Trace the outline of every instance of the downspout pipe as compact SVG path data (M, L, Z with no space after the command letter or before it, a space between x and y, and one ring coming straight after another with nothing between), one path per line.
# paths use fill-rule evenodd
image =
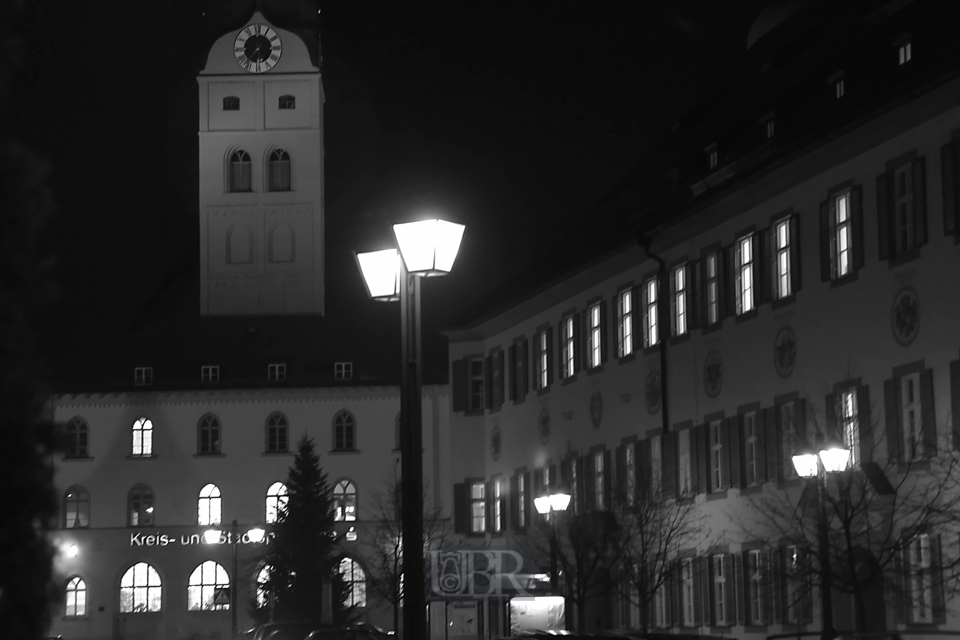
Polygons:
M665 262L661 256L651 251L651 237L644 235L639 235L637 241L647 256L658 264L657 320L659 339L659 351L661 386L660 385L662 430L665 435L670 429L668 401L667 348L670 335L669 324L669 307L667 303L669 296L668 272Z

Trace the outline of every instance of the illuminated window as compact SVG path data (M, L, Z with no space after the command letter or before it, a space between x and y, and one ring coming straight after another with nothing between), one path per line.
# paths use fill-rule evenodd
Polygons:
M65 456L69 458L81 458L89 456L89 431L87 423L81 417L75 417L69 421L66 427L66 437Z
M352 414L345 410L341 410L336 415L334 419L334 440L333 447L335 451L352 451L356 449L356 433L355 420Z
M535 357L536 367L535 386L538 390L543 389L548 387L550 383L550 344L548 330L539 331L535 336Z
M834 82L834 86L835 96L838 100L844 97L845 93L845 82L842 77Z
M682 625L688 627L697 625L694 598L693 558L685 558L681 560L681 590L680 594L681 598L681 605Z
M711 170L718 166L718 153L717 149L714 145L712 148L708 148L707 152L708 166Z
M135 386L148 386L152 384L153 378L153 371L152 367L135 367Z
M721 421L717 420L710 423L711 467L712 491L719 491L724 488L723 475L723 441L722 436Z
M757 450L756 412L748 412L741 416L743 426L746 484L753 485L758 483Z
M503 406L504 376L504 355L503 350L498 350L490 354L488 361L490 368L490 381L489 398L491 408L499 408Z
M242 150L236 150L231 155L229 161L228 186L228 191L233 192L248 192L252 191L252 170L251 159L248 153Z
M193 611L228 610L230 606L230 582L226 570L219 564L214 561L206 561L196 567L189 578L188 589L188 610Z
M624 489L625 499L628 505L633 505L635 500L636 486L636 465L635 448L631 443L624 446L625 478L626 485Z
M650 494L653 500L658 502L661 497L662 485L662 460L661 435L656 435L650 438L649 446L650 454Z
M633 337L633 292L630 288L618 292L617 303L618 349L618 357L623 357L632 354L634 350Z
M598 451L593 454L594 490L594 505L597 510L602 510L606 508L605 501L605 493L606 489L604 481L604 475L605 471L604 467L605 457L604 452Z
M670 626L670 618L669 614L670 608L670 602L668 590L669 587L666 580L663 580L655 592L653 605L654 623L657 628L665 628ZM659 576L663 574L664 568L662 562L657 562L654 574L654 576Z
M692 468L691 459L690 430L686 429L678 432L678 456L679 470L680 496L689 496L692 492Z
M502 488L502 480L498 478L493 481L493 501L492 505L493 509L493 530L495 533L499 533L503 531L503 516L502 509L503 505Z
M647 348L654 346L659 342L657 305L658 301L658 291L657 280L655 277L647 280L643 285L644 338L644 347Z
M902 434L904 442L903 459L907 461L922 458L925 454L923 437L922 410L920 395L920 373L913 373L902 376L899 380L900 388L900 395Z
M79 577L75 575L67 584L65 591L65 617L81 617L86 616L86 604L87 590L85 582Z
M280 110L287 110L296 108L296 101L295 96L291 95L281 95L279 98L278 105Z
M769 589L767 574L769 570L769 556L765 550L750 550L747 555L748 614L750 623L757 625L765 624L769 621L766 603L767 594L765 590Z
M161 611L162 585L158 572L151 565L142 562L132 566L126 571L121 580L120 595L120 613L140 613Z
M773 137L775 132L775 122L772 118L765 123L766 137L769 139Z
M272 572L272 567L269 565L265 565L257 572L256 579L256 600L258 609L270 605L269 589L268 591L270 577Z
M268 381L278 382L286 380L286 367L285 363L274 363L268 365Z
M839 410L837 414L840 419L844 442L844 446L848 448L850 452L848 466L854 468L858 467L860 462L860 449L859 414L856 389L850 389L838 393Z
M588 327L587 325L588 337L588 343L587 347L588 357L588 367L593 368L599 367L602 363L603 344L602 343L603 338L601 306L599 302L590 306L587 311Z
M933 623L934 591L932 551L931 537L927 534L920 534L909 544L907 556L907 566L910 607L910 621L916 623Z
M239 97L233 96L228 96L223 98L222 103L223 111L236 111L240 109L240 102Z
M483 533L486 529L486 507L485 484L481 481L471 483L471 533Z
M518 522L519 527L522 528L526 527L527 513L526 493L527 489L524 473L520 473L517 478Z
M146 418L139 418L133 423L132 430L132 456L150 457L152 454L152 421Z
M286 417L282 413L276 412L269 416L266 427L266 451L270 453L288 452L288 425Z
M754 235L750 234L737 240L735 247L736 273L736 309L737 315L748 313L754 309L754 276L755 258L753 249L754 243Z
M218 487L213 484L207 484L200 491L198 502L198 525L205 526L217 525L221 523L221 493Z
M565 379L573 376L577 370L577 347L576 324L573 316L568 316L562 320L561 325L562 354L561 369L561 377Z
M198 455L212 455L221 453L220 423L217 417L209 414L202 417L198 425Z
M349 607L365 607L367 603L366 600L366 582L365 573L359 564L354 560L350 558L342 558L339 564L338 570L342 577L347 589L345 605Z
M335 362L335 380L351 380L353 376L353 369L352 362Z
M719 278L719 257L718 253L714 252L705 256L705 278L706 300L706 324L711 325L718 323L720 319L719 306L719 295L720 291Z
M673 309L672 328L674 336L684 336L688 331L688 307L689 285L687 281L687 269L686 265L681 265L673 269L671 276L673 297L672 304Z
M291 191L291 164L290 155L285 151L281 149L277 149L272 152L268 159L268 191Z
M205 365L201 367L201 382L204 384L213 384L219 382L219 365Z
M64 514L64 519L63 524L64 528L86 528L90 526L90 496L86 489L78 485L73 485L65 492L63 504Z
M714 623L718 626L725 626L729 624L727 616L728 602L727 573L725 566L725 556L718 554L711 557L711 562L713 585Z
M279 515L286 506L288 502L288 491L285 485L281 482L274 482L268 489L266 497L266 516L265 521L269 524L276 523L278 519Z
M907 64L912 58L912 43L908 41L898 46L898 62L900 66Z
M851 213L851 201L850 192L846 191L833 197L830 212L831 234L830 238L831 250L831 269L833 279L839 279L852 273L853 267L853 233Z
M333 492L334 502L334 521L355 521L357 516L357 493L355 485L350 480L341 480L336 485Z
M792 262L792 245L794 241L791 232L790 217L775 222L773 231L774 235L775 266L774 283L774 297L779 300L788 297L793 293L791 281L794 266Z

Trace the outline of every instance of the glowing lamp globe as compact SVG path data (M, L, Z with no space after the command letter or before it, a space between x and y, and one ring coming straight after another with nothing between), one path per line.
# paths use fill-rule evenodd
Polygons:
M380 301L392 301L399 300L401 263L399 254L396 249L359 253L354 253L368 293L372 299Z
M446 275L451 271L458 253L465 227L464 225L437 219L395 224L393 228L401 255L409 273L424 276Z

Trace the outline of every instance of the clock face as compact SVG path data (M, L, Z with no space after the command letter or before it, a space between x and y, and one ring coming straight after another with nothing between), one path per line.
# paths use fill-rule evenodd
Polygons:
M255 24L248 26L241 30L236 38L234 51L237 63L247 71L253 73L263 73L273 68L280 59L282 48L280 37L275 31L266 25Z

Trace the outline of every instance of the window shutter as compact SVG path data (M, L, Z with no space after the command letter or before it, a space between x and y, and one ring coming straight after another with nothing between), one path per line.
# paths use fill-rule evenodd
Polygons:
M520 397L522 400L529 391L530 383L530 376L529 341L525 338L520 344L518 351L518 357L522 359L521 372L521 381L519 389Z
M931 368L920 372L920 393L922 424L922 433L925 456L930 457L937 453L938 447L933 386L933 373Z
M724 450L720 455L724 459L722 463L722 487L714 487L714 489L725 489L734 486L741 487L741 455L742 439L740 431L739 416L734 416L721 421L720 425L721 435L721 442Z
M583 513L587 502L585 502L585 469L586 467L584 457L578 456L571 461L576 467L576 484L577 502L574 513Z
M903 461L902 448L902 436L900 424L900 405L896 379L888 379L883 382L884 398L885 436L887 443L887 454L890 459L899 462Z
M709 456L704 448L705 444L703 436L704 425L697 425L691 429L690 442L691 468L691 493L702 493L706 491L706 485L704 472L705 466L704 459Z
M691 569L693 585L693 618L692 622L696 625L707 622L702 614L703 600L701 595L703 587L704 579L702 575L702 558L698 557L691 558Z
M736 582L734 564L734 555L725 552L722 560L724 576L725 618L725 626L733 626L737 617L737 603L739 598L736 592Z
M634 445L631 444L625 444L617 447L615 451L616 457L616 490L614 494L615 499L618 505L625 505L629 504L629 498L626 494L627 485L626 478L626 447ZM636 467L636 458L634 458L635 464Z
M611 483L612 474L611 465L611 453L609 450L605 450L603 455L604 463L603 475L604 481L604 493L603 497L604 501L604 510L609 511L613 511L613 506L611 501L614 494L614 488Z
M851 188L851 212L853 228L852 233L853 255L853 267L855 271L863 268L865 261L864 236L864 230L862 206L862 187L858 185Z
M806 410L806 398L801 398L794 401L794 418L797 434L803 443L809 442L807 435Z
M944 219L944 235L953 235L958 233L958 219L960 219L960 157L960 142L956 141L941 147L942 187Z
M534 508L533 501L534 493L531 480L535 474L526 471L523 475L526 489L522 506L526 515L526 525L524 528L528 527L536 516L537 515Z
M572 368L571 375L575 374L580 370L584 368L585 361L583 357L585 346L585 342L582 338L583 325L582 321L583 313L573 313L573 357L574 363Z
M909 546L904 543L899 550L893 554L894 566L894 575L895 585L891 594L894 604L894 619L897 624L905 624L907 621L907 605L909 590Z
M745 581L745 570L744 568L747 552L734 554L734 578L731 591L734 596L736 604L736 620L738 625L743 625L746 621L746 603L749 597L748 586Z
M775 586L774 573L772 568L771 555L769 550L763 550L759 555L761 565L760 574L761 581L760 586L762 594L762 622L767 625L771 624L773 617L773 610L775 598Z
M607 302L602 300L599 304L600 321L600 362L603 363L608 360L609 347L608 346L608 335L610 335L608 331L608 323Z
M754 427L756 438L755 446L756 452L756 481L761 484L772 478L768 473L768 449L770 445L768 441L765 424L763 410L758 410L755 415L755 422ZM746 437L746 433L741 421L740 425L742 441L745 443ZM746 485L746 475L744 472L743 484Z
M545 491L544 478L544 468L534 470L533 477L534 482L532 488L534 497L539 497L543 495Z
M671 603L671 613L670 617L672 622L675 626L683 626L683 618L681 594L682 586L682 562L678 559L673 562L672 567L670 584L671 586Z
M635 446L635 464L637 499L639 501L646 501L650 499L650 448L649 439L638 440Z
M955 450L960 448L960 360L955 360L950 363L951 406L952 424L952 443Z
M801 242L800 233L799 214L792 214L789 220L790 247L789 256L791 268L790 276L791 278L791 292L794 294L800 290L802 285L802 272L800 242Z
M503 402L506 383L506 378L504 353L502 351L498 351L496 355L496 365L498 368L499 377L498 384L498 396L500 405L502 406Z
M735 316L737 312L736 287L737 278L738 274L733 272L736 265L734 251L736 247L732 245L721 251L718 257L718 267L722 265L721 270L723 277L720 281L720 298L724 301L721 306L722 314L718 317Z
M454 485L454 518L455 532L461 534L469 534L471 530L470 489L470 483L466 482L462 483L458 483Z
M843 434L839 433L838 429L837 412L837 403L836 394L828 394L825 399L825 408L826 434L827 438L837 438L843 443Z
M935 624L942 624L946 623L946 616L943 577L940 536L932 534L929 536L930 548L933 599L932 608L933 620Z
M829 282L832 278L834 268L833 261L833 245L834 241L832 223L833 219L830 201L824 201L820 203L820 260L821 282Z
M772 263L771 258L772 252L770 247L772 235L769 228L757 232L752 237L754 261L754 268L756 293L755 308L772 300Z
M662 485L664 498L676 498L678 495L678 434L674 431L662 434Z
M685 266L684 273L687 294L686 295L688 331L701 328L700 315L700 299L697 279L699 274L698 261L691 261Z
M917 245L922 245L927 243L926 185L925 174L925 157L921 156L913 161L912 166L913 207L915 231L915 239Z
M869 390L868 385L862 385L857 388L857 403L858 415L857 419L859 432L860 446L860 459L861 463L873 460L873 426L870 413Z
M519 494L519 478L520 474L513 474L510 479L509 491L510 515L510 526L517 531L521 531L519 516L520 511ZM529 492L529 487L526 488ZM508 528L504 527L505 531Z
M771 562L771 569L770 574L771 584L770 593L772 601L772 624L779 624L783 622L785 617L784 596L785 591L783 583L784 571L783 549L779 547L770 550Z
M776 408L768 407L757 413L761 421L760 426L765 436L767 480L778 481L784 478L784 465L788 463L783 454L783 435L777 427Z
M586 456L581 459L581 468L585 472L582 484L584 491L582 502L585 512L591 512L597 509L595 497L595 473L594 452L589 452ZM581 474L578 471L578 479Z
M707 270L707 257L705 254L698 263L697 274L697 285L696 296L698 300L700 316L698 319L699 326L704 327L708 326L708 302L707 285L708 281Z
M461 412L467 410L467 393L468 389L467 372L467 363L465 359L460 359L452 362L452 396L453 410Z
M877 177L877 204L879 257L881 261L889 259L893 253L892 249L893 237L890 232L891 218L894 208L893 172L888 171Z
M518 381L517 376L517 357L518 345L514 344L509 347L508 354L508 364L510 372L510 383L508 387L509 394L508 398L512 401L517 400Z
M554 381L554 370L552 354L553 345L552 334L552 327L548 327L544 330L546 333L546 338L547 346L546 344L547 364L547 385L549 386Z
M484 395L484 406L488 409L493 408L493 392L492 377L493 368L492 363L493 361L492 356L489 355L483 358Z

